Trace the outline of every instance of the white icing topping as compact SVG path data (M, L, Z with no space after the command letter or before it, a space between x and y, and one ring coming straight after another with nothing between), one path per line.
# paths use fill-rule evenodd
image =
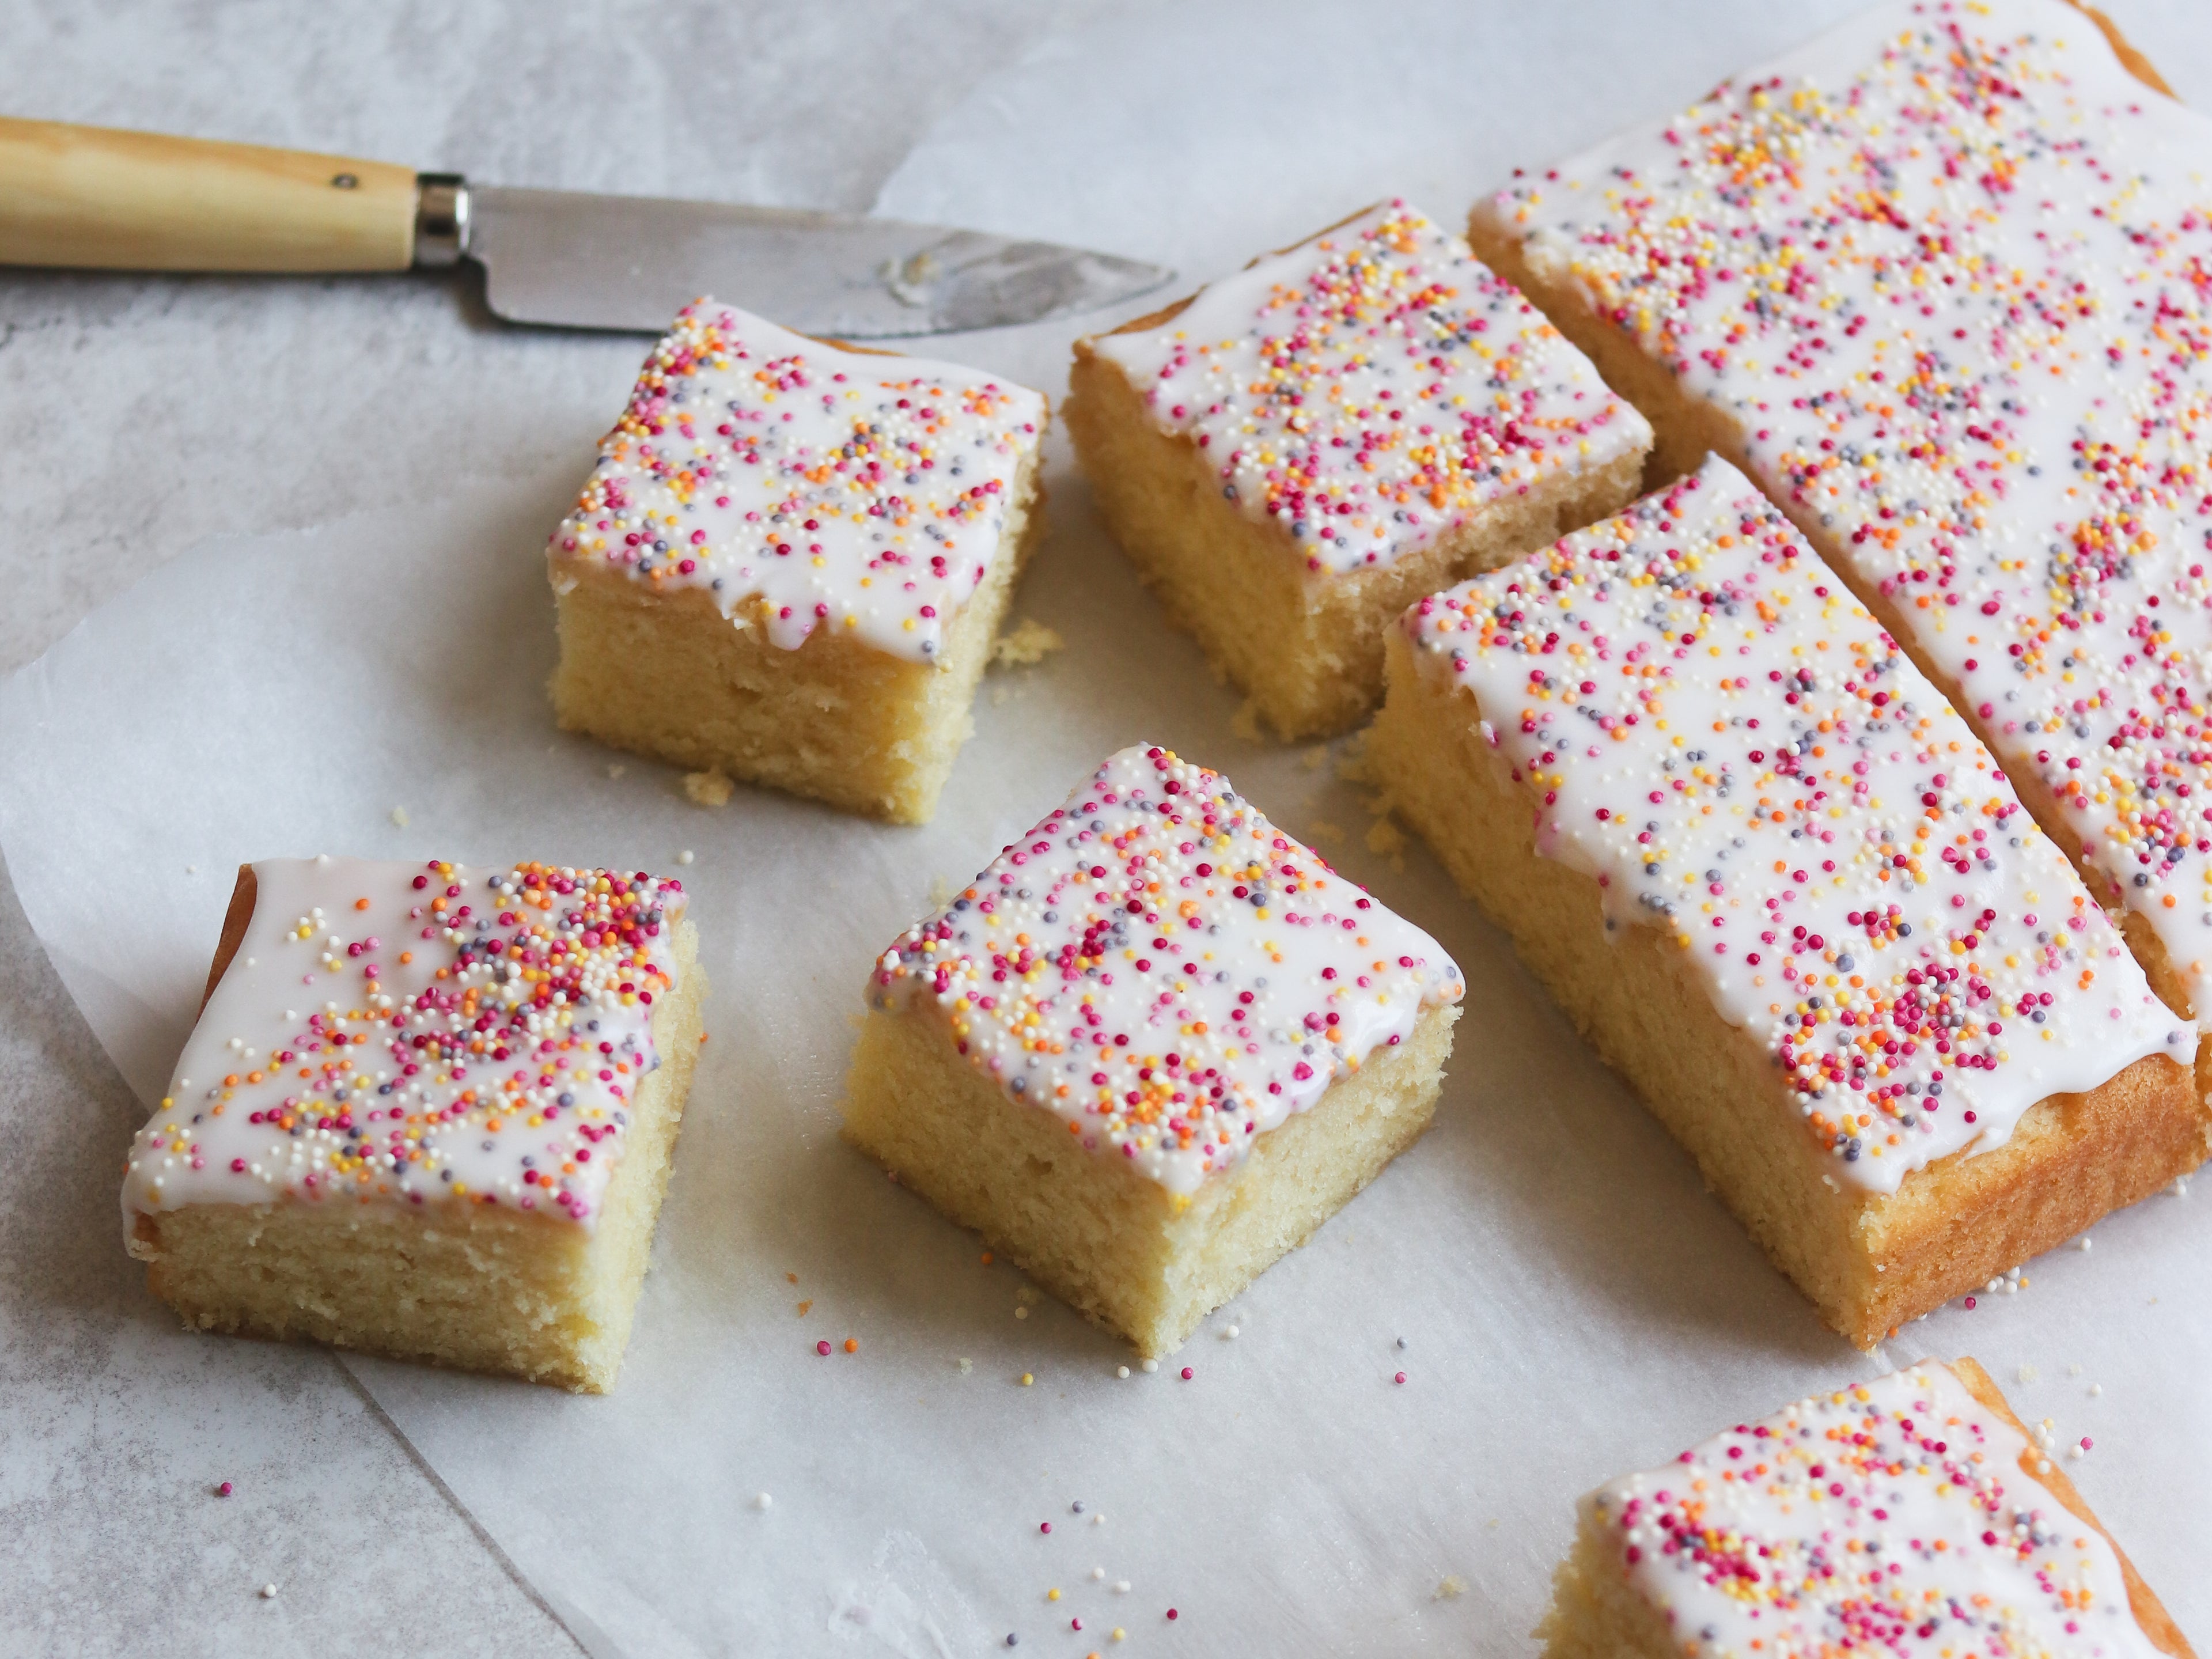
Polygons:
M1583 356L1512 288L1475 259L1466 243L1396 201L1209 286L1158 331L1101 336L1090 344L1127 375L1160 430L1194 441L1247 518L1280 524L1315 570L1338 573L1393 562L1480 518L1491 505L1561 476L1602 467L1650 442L1643 416L1613 395Z
M2127 76L2090 21L2053 0L2007 0L1999 5L1889 4L1683 111L1513 187L1484 208L1492 223L1525 238L1532 266L1571 278L1698 397L1713 401L1745 428L1751 465L1771 495L1844 543L1856 579L1898 606L1915 647L1956 684L2015 779L2039 781L2093 862L2099 896L2136 911L2155 932L2199 1012L2212 963L2212 124Z
M673 988L672 942L687 900L679 884L643 875L528 865L486 872L447 865L324 859L258 862L252 919L184 1050L167 1098L133 1143L121 1199L127 1237L135 1215L200 1203L262 1204L282 1200L419 1205L444 1200L507 1205L594 1225L605 1189L623 1154L637 1085L661 1063L651 1031L655 1000Z
M1473 694L1486 734L1516 781L1538 798L1537 848L1600 881L1609 927L1639 922L1669 931L1718 1012L1773 1056L1833 1177L1880 1193L1894 1193L1908 1171L1954 1152L2003 1145L2027 1109L2050 1094L2088 1091L2146 1054L2191 1061L2197 1036L2151 994L2141 969L1968 727L1764 497L1728 464L1713 459L1699 473L1544 552L1420 603L1402 621L1425 671Z
M1663 1468L1612 1483L1587 1499L1586 1516L1605 1529L1630 1586L1668 1618L1684 1653L1703 1659L1791 1659L1792 1656L1875 1654L1929 1659L2154 1656L2159 1652L2133 1618L2118 1559L2110 1542L2021 1470L2027 1439L1975 1399L1946 1366L1931 1364L1803 1401L1767 1419L1714 1437Z
M554 570L610 568L657 592L702 588L735 623L761 626L776 647L795 650L817 628L833 628L883 652L915 660L935 660L947 622L967 603L996 561L1013 556L1004 532L1018 482L1038 453L1048 412L1042 395L964 368L904 356L846 350L797 335L746 313L705 298L687 307L647 362L622 420L601 444L599 461L575 508L553 533L549 553Z
M1457 1002L1464 989L1459 971L1432 939L1389 912L1272 823L1216 773L1158 748L1131 747L1112 757L1057 811L1002 853L951 905L903 934L879 960L869 994L876 1007L933 1011L972 1064L998 1081L1011 1099L1053 1111L1084 1145L1182 1194L1242 1158L1256 1137L1316 1103L1336 1079L1410 1034L1424 1008Z

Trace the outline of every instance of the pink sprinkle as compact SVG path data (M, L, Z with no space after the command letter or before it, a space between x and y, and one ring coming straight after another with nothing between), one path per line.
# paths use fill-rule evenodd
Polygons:
M1401 1370L1395 1374L1395 1382L1402 1385L1407 1381L1407 1373Z
M1183 1380L1190 1380L1193 1376L1193 1369L1189 1367L1185 1367L1182 1369L1180 1375Z
M1049 1534L1053 1530L1052 1524L1048 1521L1040 1523L1040 1533Z
M827 1340L818 1340L815 1346L815 1350L818 1355L827 1357L831 1352L831 1345Z
M231 1495L234 1489L233 1483L228 1480L223 1480L216 1489L216 1496L227 1498Z
M1166 1616L1169 1620L1176 1620L1179 1616L1178 1611L1173 1607L1167 1609Z
M1977 1306L1977 1298L1972 1296L1965 1297L1964 1307L1971 1311Z

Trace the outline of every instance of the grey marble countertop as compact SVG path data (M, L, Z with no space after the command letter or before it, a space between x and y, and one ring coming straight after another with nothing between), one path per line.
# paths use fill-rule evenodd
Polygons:
M338 1365L317 1350L270 1346L216 1362L151 1299L117 1241L116 1171L142 1111L82 1023L4 884L0 884L0 1653L574 1652L562 1627ZM987 73L1100 10L1097 0L1037 8L1007 0L939 0L923 28L888 0L846 1L830 21L767 0L562 8L490 0L443 5L193 0L88 7L66 0L0 3L0 111L387 157L492 179L865 210L910 145ZM0 673L33 659L94 608L210 533L307 525L454 478L522 476L583 449L622 400L641 342L507 329L489 318L470 277L267 281L0 274L0 423L8 480L0 550ZM2189 98L2212 78L2212 29L2200 0L2108 0L2120 23ZM1749 55L1719 30L1703 51L1717 76ZM209 766L237 735L209 732Z

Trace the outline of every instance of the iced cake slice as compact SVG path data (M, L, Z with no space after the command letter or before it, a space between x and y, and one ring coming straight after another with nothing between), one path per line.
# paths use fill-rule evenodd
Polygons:
M1863 1346L2197 1166L2212 1124L2192 1079L2197 1033L2154 994L2140 966L1969 728L1785 520L1733 467L1721 461L1525 562L1420 602L1390 631L1390 695L1368 747L1375 774L1466 890L1511 935L1524 962L1697 1160L1707 1182L1836 1329Z
M705 298L686 309L652 354L574 510L554 532L548 550L562 650L551 690L561 725L677 764L773 786L894 822L925 823L969 727L972 697L1022 565L1042 525L1038 463L1048 410L1042 396L973 369L811 340Z
M121 1197L127 1249L149 1265L149 1286L197 1328L301 1339L602 1393L612 1386L623 1355L699 1042L704 981L682 884L636 872L523 864L507 870L327 858L265 861L241 868L199 1018L161 1107L132 1145Z
M1475 245L1528 292L1654 421L1660 477L1692 468L1708 448L1735 461L1782 507L1992 748L2028 808L2115 913L2162 998L2186 1018L2204 1012L2212 959L2212 470L2211 121L2148 88L2085 15L2054 0L1955 3L1887 4L1680 112L1515 184L1476 210Z
M1382 632L1412 600L1613 511L1636 492L1650 432L1535 309L1472 256L1465 242L1401 201L1379 205L1161 312L1078 343L1066 420L1106 523L1176 620L1286 738L1343 731L1372 709L1382 692Z
M1004 852L945 908L905 933L877 963L845 1109L848 1137L959 1223L978 1229L1054 1292L1151 1355L1171 1352L1210 1312L1323 1223L1428 1126L1464 988L1443 950L1274 826L1216 773L1158 748L1131 747L1109 758L1056 811Z
M2069 1480L2036 1445L1986 1372L1972 1358L1927 1364L1806 1399L1755 1424L1739 1424L1653 1470L1611 1482L1581 1501L1574 1550L1555 1574L1553 1604L1538 1632L1547 1659L1807 1659L1878 1654L1885 1659L1969 1659L1969 1656L2079 1656L2081 1659L2191 1659L2187 1641Z

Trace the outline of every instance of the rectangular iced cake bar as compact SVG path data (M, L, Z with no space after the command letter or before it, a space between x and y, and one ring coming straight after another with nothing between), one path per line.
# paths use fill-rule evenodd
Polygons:
M2068 1479L2036 1445L1986 1372L1971 1358L1932 1362L1809 1398L1756 1423L1737 1425L1659 1468L1608 1483L1581 1502L1576 1544L1555 1577L1553 1605L1538 1632L1547 1659L2191 1659L2186 1640Z
M2147 87L2086 15L2055 0L1886 4L1680 112L1516 183L1476 210L1473 237L1653 419L1660 477L1692 467L1708 448L1732 459L1787 513L1992 748L2027 807L2117 915L2161 997L2185 1018L2203 1011L2212 960L2212 122Z
M130 1152L122 1195L126 1248L149 1265L149 1287L200 1329L299 1338L603 1393L619 1372L693 1067L705 984L681 884L635 872L522 864L507 870L326 858L264 861L241 869L201 1012L167 1094Z
M1402 202L1384 203L1154 314L1078 343L1066 420L1108 526L1171 614L1281 734L1293 738L1344 730L1371 709L1382 693L1381 631L1411 600L1611 512L1635 494L1650 432L1535 309L1472 256L1465 242Z
M775 787L895 822L927 822L970 724L972 697L1021 568L1043 523L1037 471L1048 411L1043 396L972 369L811 340L705 298L686 309L649 359L575 508L552 534L547 561L557 600L561 654L551 690L561 725L659 759Z
M1170 1352L1211 1312L1328 1218L1429 1124L1463 984L1443 950L1277 829L1219 775L1158 748L1134 747L1113 756L1060 808L1005 851L945 908L904 933L878 963L845 1110L848 1136L956 1220L981 1231L1048 1289L1151 1355Z
M1835 1328L1863 1346L2194 1168L2207 1154L2208 1115L2193 1081L2196 1031L2154 995L2142 969L1969 728L1760 493L1717 459L1659 495L1524 562L1421 602L1390 632L1390 696L1369 746L1377 776L1460 883L1512 937L1523 960L1696 1158L1708 1182Z

